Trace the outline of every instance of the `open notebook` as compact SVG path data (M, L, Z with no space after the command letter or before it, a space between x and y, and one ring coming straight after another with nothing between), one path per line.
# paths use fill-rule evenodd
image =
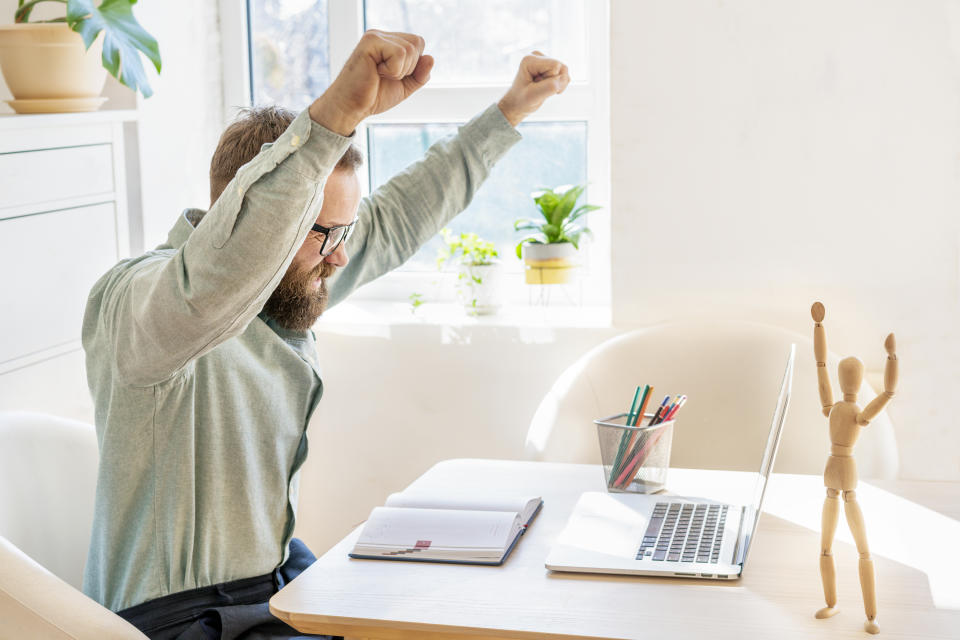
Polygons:
M419 492L404 492L390 495L383 507L375 507L366 523L349 557L360 558L496 565L502 564L543 504L542 498L512 494L492 494L468 497Z

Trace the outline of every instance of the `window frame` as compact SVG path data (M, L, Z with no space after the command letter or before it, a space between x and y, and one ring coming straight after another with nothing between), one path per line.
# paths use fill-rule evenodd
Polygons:
M589 203L601 206L602 210L591 215L589 224L594 234L585 251L579 286L579 304L593 306L610 306L611 264L610 155L609 0L580 0L584 5L588 78L582 81L574 79L561 97L551 99L524 122L586 122L586 162ZM432 86L428 85L386 113L371 117L357 131L357 144L369 154L367 126L382 124L463 123L502 97L509 85L480 84L460 86ZM223 75L224 117L228 122L235 117L237 108L252 105L250 27L248 16L249 1L219 0ZM430 302L452 302L454 298L454 273L394 271L358 290L354 298L405 302L412 292L425 293ZM331 76L336 76L364 31L364 0L328 0L328 25L338 25L328 33ZM522 273L507 272L506 304L532 304L535 297L530 286L524 285ZM370 171L366 163L366 179L361 178L363 196L370 193ZM504 261L515 260L514 256L503 256Z

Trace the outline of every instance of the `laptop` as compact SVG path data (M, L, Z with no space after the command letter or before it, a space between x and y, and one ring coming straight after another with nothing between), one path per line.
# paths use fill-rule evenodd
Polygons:
M773 467L789 403L796 347L792 344L751 502L747 505L726 504L703 498L684 496L589 492L583 494L544 564L549 570L575 572L669 576L711 579L736 579L742 574L759 519L768 478Z

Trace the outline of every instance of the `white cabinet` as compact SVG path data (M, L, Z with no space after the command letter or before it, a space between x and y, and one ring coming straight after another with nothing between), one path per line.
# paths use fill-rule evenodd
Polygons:
M12 399L4 397L3 389L17 387L14 377L42 362L47 368L58 359L75 366L86 299L92 285L108 268L129 253L130 240L128 236L130 208L127 197L124 125L136 118L132 111L104 111L95 113L73 114L0 116L0 409L14 408Z

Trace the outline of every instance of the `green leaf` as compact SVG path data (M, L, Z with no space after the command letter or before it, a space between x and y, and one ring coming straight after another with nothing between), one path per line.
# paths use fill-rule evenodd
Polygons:
M102 60L103 66L124 85L150 98L152 94L139 54L144 54L154 65L159 74L161 67L161 57L156 40L142 28L133 15L132 6L137 0L104 0L97 8L92 0L67 0L67 24L80 35L88 49L100 33L104 33Z
M554 243L559 241L559 237L561 234L561 228L557 225L551 224L547 224L542 226L542 231L546 239L547 243Z
M551 190L547 190L540 193L540 195L533 198L539 208L542 215L547 222L551 222L554 211L561 199Z
M516 247L516 255L518 259L522 259L522 246L527 243L542 244L546 244L537 236L528 236L519 242Z
M551 219L551 223L555 225L561 225L564 219L568 217L575 206L577 201L585 189L585 186L579 185L567 189L564 193L559 203L553 212Z
M597 205L592 205L586 204L579 207L571 213L567 220L567 221L572 222L592 211L598 210L603 208Z
M514 224L514 228L516 231L533 229L540 230L544 226L542 222L531 220L517 220Z

